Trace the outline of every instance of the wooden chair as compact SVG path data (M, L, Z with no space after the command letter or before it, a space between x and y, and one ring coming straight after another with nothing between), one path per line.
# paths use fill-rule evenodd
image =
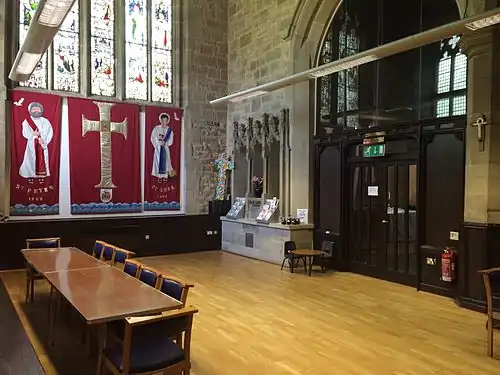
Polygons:
M333 260L334 242L330 241L323 241L322 244L321 250L325 252L324 256L318 257L318 261L321 267L322 271L322 272L326 272Z
M52 237L50 238L42 238L26 239L26 249L38 249L59 248L61 243L60 237ZM26 290L25 301L26 303L34 301L34 287L35 281L43 279L43 275L42 275L35 271L32 267L27 264L26 267Z
M192 326L194 315L198 311L194 306L165 312L157 316L125 318L124 338L123 342L108 340L103 351L103 360L102 365L114 375L131 375L135 374L146 375L160 374L165 375L189 375L191 367L190 352ZM184 337L176 343L171 337Z
M96 240L94 244L94 247L92 252L92 256L95 258L100 260L102 258L102 254L104 247L108 244L105 242L100 240Z
M113 261L113 265L122 269L124 268L125 262L129 259L133 258L135 255L135 253L121 248L116 247L115 249L115 253Z
M158 289L165 294L181 302L185 306L187 300L188 294L190 288L195 286L192 284L188 284L176 278L169 276L161 275L160 280L158 285Z
M128 259L124 262L124 267L123 271L133 277L137 278L141 269L142 265L140 262Z
M116 247L113 245L106 243L106 244L103 249L101 257L101 260L109 264L112 264L114 261L115 251Z
M296 245L294 241L285 241L284 244L284 257L282 262L281 269L282 270L284 265L287 260L290 268L291 270L292 268L292 263L290 262L295 262L297 263L293 263L295 269L295 264L298 265L298 261L301 260L303 261L305 270L307 271L307 268L306 261L305 257L297 256L290 252L293 250L296 250Z
M500 329L500 305L498 297L500 297L500 267L494 268L479 271L482 275L486 294L487 310L487 322L486 326L487 332L487 352L488 356L493 357L493 329Z
M148 285L156 289L160 280L160 275L159 271L147 266L141 265L138 276L138 279Z

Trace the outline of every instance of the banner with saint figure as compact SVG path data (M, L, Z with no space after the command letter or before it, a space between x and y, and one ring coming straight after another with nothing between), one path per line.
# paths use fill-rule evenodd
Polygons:
M180 173L181 139L182 110L177 108L153 107L147 106L145 109L145 146L144 185L144 210L149 211L172 210L180 210Z
M139 107L135 105L119 103L103 102L86 99L68 98L69 138L70 162L70 182L71 214L104 214L142 212L140 166Z
M14 90L12 94L11 149L11 177L10 214L14 216L41 215L54 215L59 213L59 184L61 129L61 100L59 96Z

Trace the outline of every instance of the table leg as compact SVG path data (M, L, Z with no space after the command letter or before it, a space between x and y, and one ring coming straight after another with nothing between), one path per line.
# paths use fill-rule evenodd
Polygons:
M102 362L102 354L106 344L107 326L104 322L103 325L102 323L98 328L98 334L97 351L98 349L97 358L97 364L96 375L100 375L101 374Z
M309 265L308 276L311 277L312 270L313 258L314 257L310 256L308 258Z
M49 343L49 338L51 330L52 309L53 290L53 287L51 286L49 298L48 303L48 307L47 326L47 339Z
M294 273L294 261L293 257L289 258L288 257L290 268L290 272L293 273Z

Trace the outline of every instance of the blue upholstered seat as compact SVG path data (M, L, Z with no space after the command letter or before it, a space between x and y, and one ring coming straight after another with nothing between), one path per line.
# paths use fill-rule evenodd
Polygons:
M127 274L134 277L137 277L140 267L137 263L130 261L126 261L124 267L123 271Z
M183 318L178 318L171 321L167 320L151 324L134 327L132 331L132 339L130 353L130 373L139 373L153 371L174 365L184 360L185 356L184 350L175 343L171 338L171 334L187 324L187 319ZM120 342L105 349L105 355L118 369L122 369L123 351L123 346Z
M101 241L95 241L95 242L92 254L95 258L100 259L101 259L102 253L105 246L105 243Z
M183 290L184 288L182 284L174 280L165 278L162 278L161 284L159 289L165 294L179 301L182 301L182 296Z
M116 248L115 253L114 263L117 263L124 264L126 260L130 257L131 254L134 254L131 252L125 251L121 249L117 249Z
M111 245L107 244L104 247L102 254L102 260L107 261L112 261L115 250L115 247Z
M141 268L139 276L139 280L152 287L155 288L157 284L159 276L159 273L151 269L145 268Z
M56 238L47 238L31 239L27 239L26 242L27 248L43 249L52 248L56 248L60 247L60 238L58 237Z

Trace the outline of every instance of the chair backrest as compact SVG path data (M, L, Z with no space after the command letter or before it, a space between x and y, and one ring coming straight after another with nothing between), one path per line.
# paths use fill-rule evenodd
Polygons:
M106 243L106 244L103 249L101 259L104 261L109 262L113 262L113 258L115 254L115 246L111 245Z
M184 352L184 356L174 363L169 363L164 369L155 369L154 372L163 373L165 369L179 364L183 362L190 363L190 353L192 326L194 315L199 311L193 306L183 308L165 312L158 316L142 317L131 317L125 319L125 323L122 360L122 373L129 374L130 358L133 350L139 346L131 343L136 340L140 343L143 339L149 342L157 342L167 337L182 337L184 334L184 338L177 343ZM147 353L144 353L145 360L147 363ZM132 331L140 328L136 333L132 334ZM155 357L154 361L159 362Z
M284 244L284 254L286 255L292 250L296 250L296 245L294 241L285 241Z
M160 273L156 270L152 268L145 266L141 266L139 273L139 277L138 275L139 280L154 288L156 288L158 284L160 277Z
M134 257L136 253L123 249L115 247L115 253L113 261L114 265L121 264L119 265L124 265L124 264L126 260Z
M92 254L92 256L96 258L97 259L101 259L103 250L106 245L107 245L106 242L100 240L96 240L94 246Z
M124 264L124 268L123 271L127 274L136 278L138 277L140 269L141 269L141 265L140 263L133 260L126 260Z
M161 275L159 286L159 290L165 294L179 301L185 306L188 296L189 288L194 287L194 285L185 283L179 279L169 276Z
M49 238L40 238L26 239L26 248L30 249L31 248L37 249L58 248L60 247L60 237L53 237Z
M479 273L482 274L485 290L487 306L487 313L489 318L491 318L493 313L494 308L494 304L493 297L497 294L500 284L500 267L496 267L498 268L493 268L484 270L480 270Z
M334 242L325 240L325 241L322 242L322 245L321 250L325 252L325 257L333 257L333 254Z

